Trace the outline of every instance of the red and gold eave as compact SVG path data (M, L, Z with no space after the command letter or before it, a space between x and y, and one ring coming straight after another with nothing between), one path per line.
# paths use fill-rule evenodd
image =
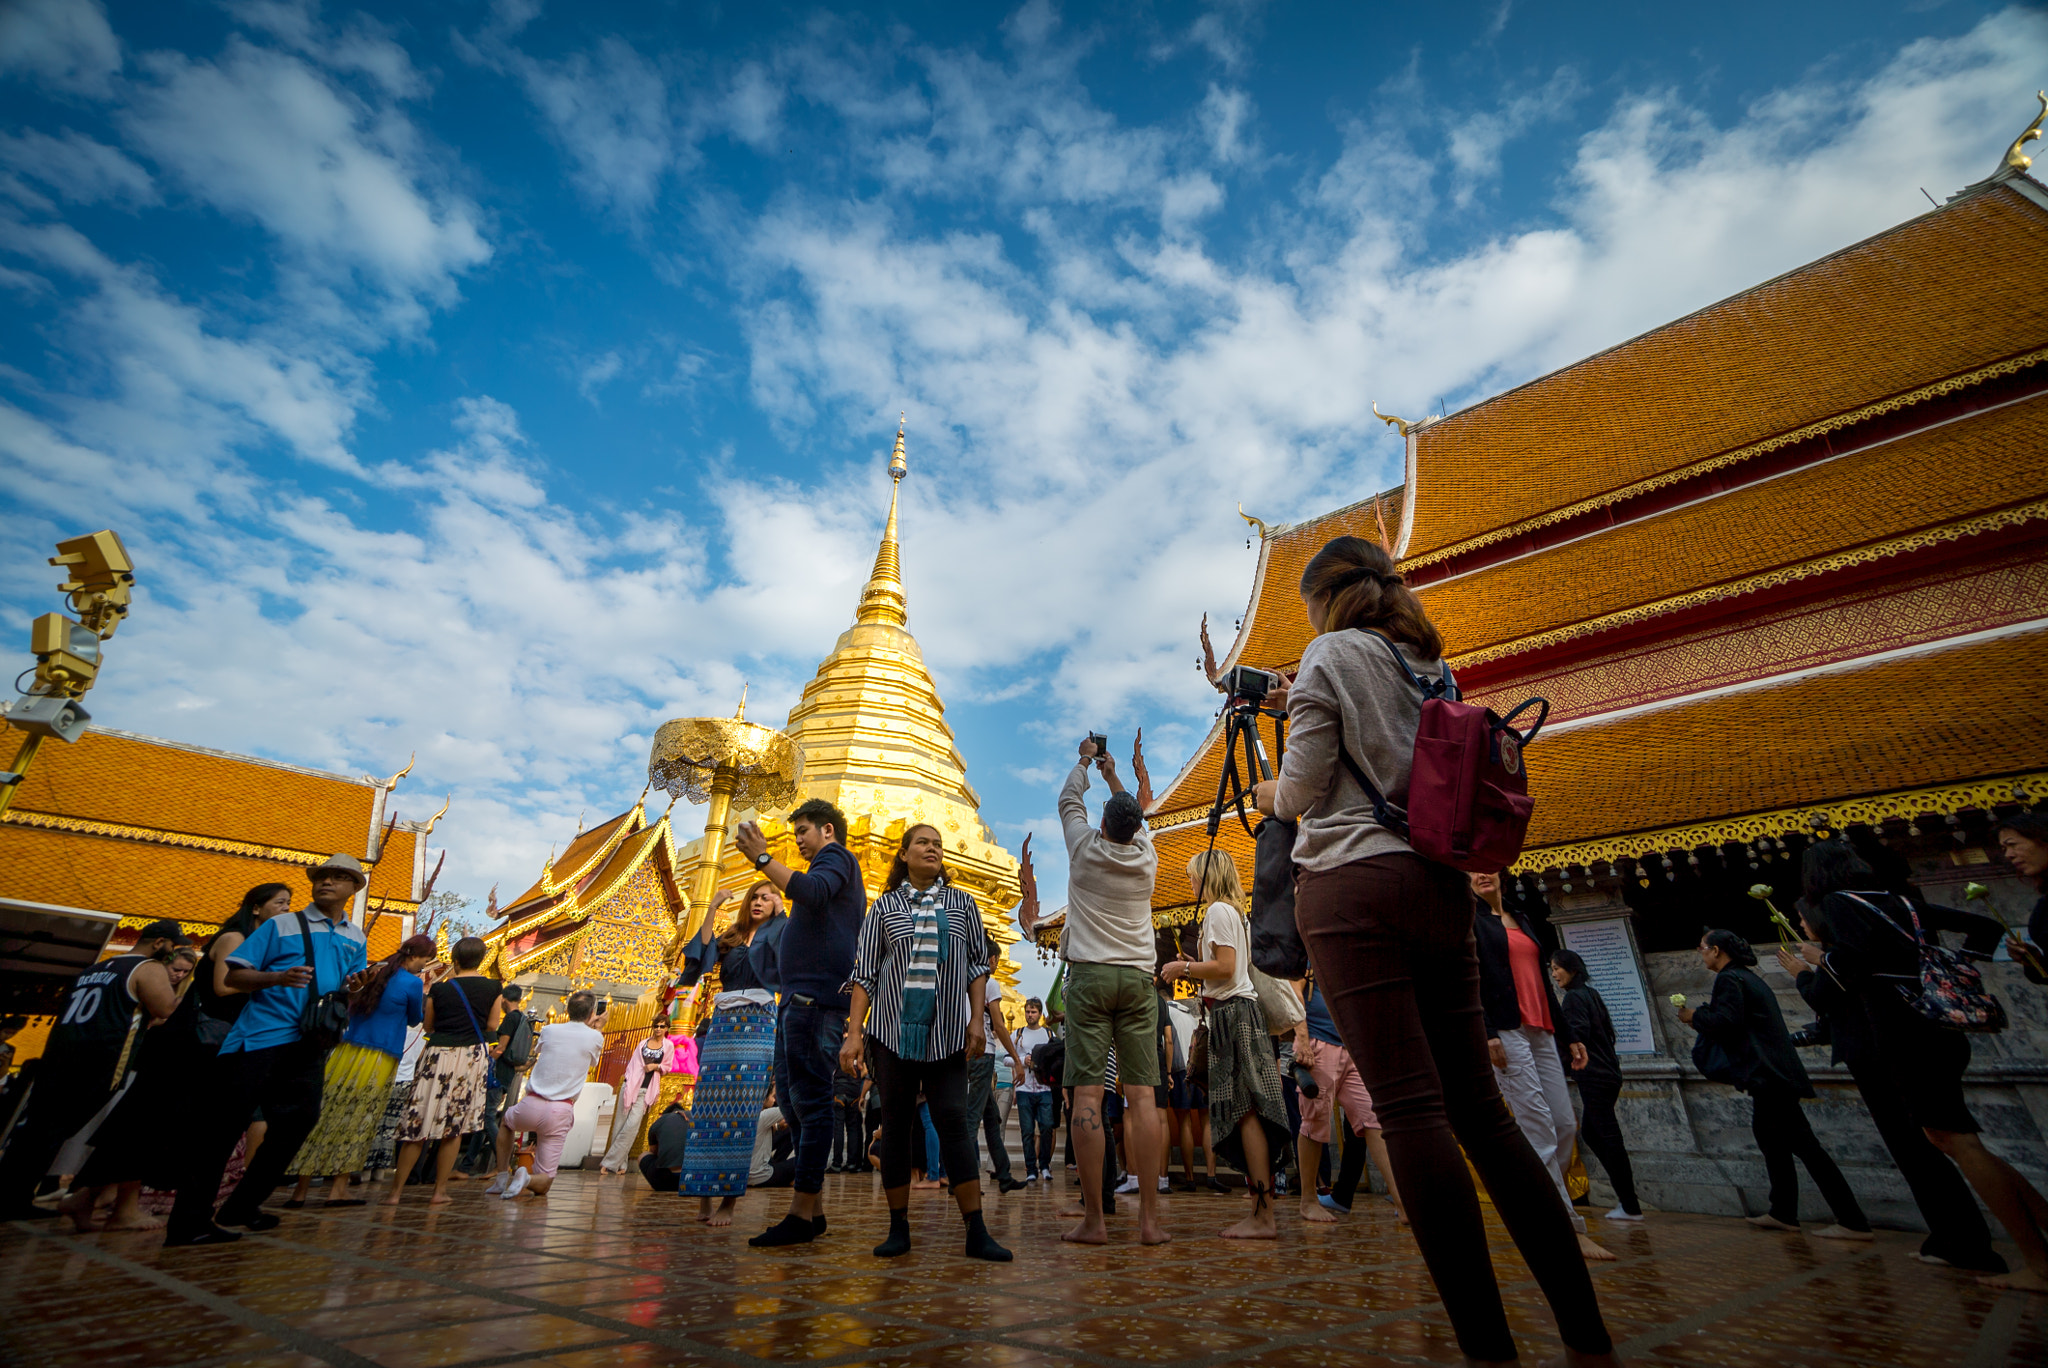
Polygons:
M94 728L73 745L43 745L0 825L0 893L26 901L118 913L117 941L152 920L172 916L201 936L233 914L248 888L273 881L306 891L306 870L341 852L356 856L370 873L364 912L373 954L389 952L409 931L423 891L425 823L389 820L397 778L385 781L335 774L126 732Z
M559 950L571 951L570 975L585 971L602 978L601 965L584 965L580 942L614 897L644 867L651 867L672 918L681 919L689 905L678 877L679 861L668 816L648 824L639 804L590 830L579 832L560 856L552 857L538 881L502 910L503 923L484 937L492 952L485 967L509 980L536 968Z
M1909 223L1463 412L1410 430L1408 482L1381 498L1402 568L1438 623L1468 697L1502 707L1539 693L1553 701L1552 728L1528 753L1536 814L1522 868L1566 867L1789 830L1823 819L1839 824L2048 798L2048 707L2027 684L2048 632L2048 309L2010 269L2011 254L2048 248L2048 190L2009 176ZM1295 587L1309 556L1340 533L1380 538L1374 500L1265 535L1251 605L1225 663L1291 669L1311 636ZM1186 899L1178 867L1207 841L1203 818L1220 777L1220 730L1215 730L1152 806L1162 859L1160 910ZM1232 821L1218 838L1249 869L1250 843Z

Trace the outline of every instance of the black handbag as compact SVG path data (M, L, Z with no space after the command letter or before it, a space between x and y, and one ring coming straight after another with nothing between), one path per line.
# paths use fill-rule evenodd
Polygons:
M307 987L307 996L300 1018L301 1038L323 1052L331 1050L339 1044L350 1022L349 995L345 985L323 994L319 991L309 923L303 912L297 912L308 969L313 969L314 977Z
M1709 1081L1727 1084L1741 1088L1745 1086L1746 1080L1731 1053L1717 1041L1702 1033L1696 1039L1691 1054L1695 1068Z

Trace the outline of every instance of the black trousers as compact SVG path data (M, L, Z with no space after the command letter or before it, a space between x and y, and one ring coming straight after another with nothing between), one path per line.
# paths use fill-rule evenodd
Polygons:
M1365 1138L1353 1133L1347 1123L1342 1136L1343 1148L1341 1165L1332 1186L1331 1196L1336 1203L1348 1210L1354 1204L1356 1192L1365 1175L1369 1153ZM1328 1159L1329 1147L1324 1146L1324 1160Z
M1619 1081L1581 1082L1579 1087L1583 1108L1579 1132L1580 1139L1599 1161L1616 1193L1621 1210L1632 1215L1641 1214L1641 1208L1634 1184L1632 1167L1615 1114L1620 1088Z
M881 1167L884 1189L904 1188L912 1180L912 1134L923 1129L917 1106L920 1085L939 1139L941 1162L953 1186L978 1180L967 1107L967 1066L964 1049L935 1062L906 1061L871 1036L867 1041L868 1067L883 1108Z
M214 1198L235 1144L260 1105L268 1126L265 1140L220 1211L220 1222L234 1225L253 1217L289 1169L300 1147L317 1123L321 1109L325 1053L302 1041L262 1049L220 1054L193 1104L194 1128L178 1182L178 1195L168 1221L167 1238L177 1238L205 1230L214 1220Z
M0 1157L0 1219L9 1218L30 1207L37 1187L66 1141L82 1127L105 1105L112 1091L112 1078L119 1050L84 1057L44 1058L39 1065L24 1113L8 1141L4 1157Z
M642 1155L639 1161L640 1172L653 1190L660 1192L675 1192L680 1188L680 1170L659 1168L657 1155L651 1151Z
M864 1170L867 1139L863 1109L855 1100L848 1099L839 1103L839 1126L834 1145L834 1162L846 1167Z
M993 1092L985 1101L981 1117L982 1133L990 1154L993 1173L999 1182L1012 1181L1013 1173L1004 1138L1004 1125L1002 1113Z
M1952 1161L1932 1144L1913 1118L1908 1101L1881 1065L1849 1065L1874 1123L1929 1228L1920 1252L1975 1271L2004 1271L2004 1260L1992 1249L1992 1236L1971 1190Z
M1790 1225L1798 1222L1798 1190L1795 1158L1803 1164L1832 1210L1837 1223L1850 1230L1866 1231L1871 1228L1844 1176L1813 1133L1802 1112L1799 1098L1786 1091L1767 1091L1753 1094L1752 1131L1765 1162L1770 1185L1770 1215Z

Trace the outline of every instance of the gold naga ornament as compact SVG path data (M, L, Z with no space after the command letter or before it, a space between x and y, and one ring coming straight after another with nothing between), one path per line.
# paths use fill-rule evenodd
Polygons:
M690 908L678 942L685 942L697 932L715 894L729 815L735 802L744 811L781 809L797 796L802 776L802 750L787 734L745 720L745 690L734 717L672 719L658 729L651 748L648 776L650 785L678 799L709 803L703 843L691 877Z

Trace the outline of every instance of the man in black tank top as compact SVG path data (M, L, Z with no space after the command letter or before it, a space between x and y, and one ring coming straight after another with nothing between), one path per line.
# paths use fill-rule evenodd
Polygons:
M96 964L79 975L63 1002L39 1063L25 1111L0 1161L0 1219L16 1219L57 1214L31 1205L36 1187L66 1141L93 1117L119 1083L116 1073L139 1007L149 1021L168 1017L177 1001L165 962L176 948L190 943L175 921L161 920L143 928L132 952Z

